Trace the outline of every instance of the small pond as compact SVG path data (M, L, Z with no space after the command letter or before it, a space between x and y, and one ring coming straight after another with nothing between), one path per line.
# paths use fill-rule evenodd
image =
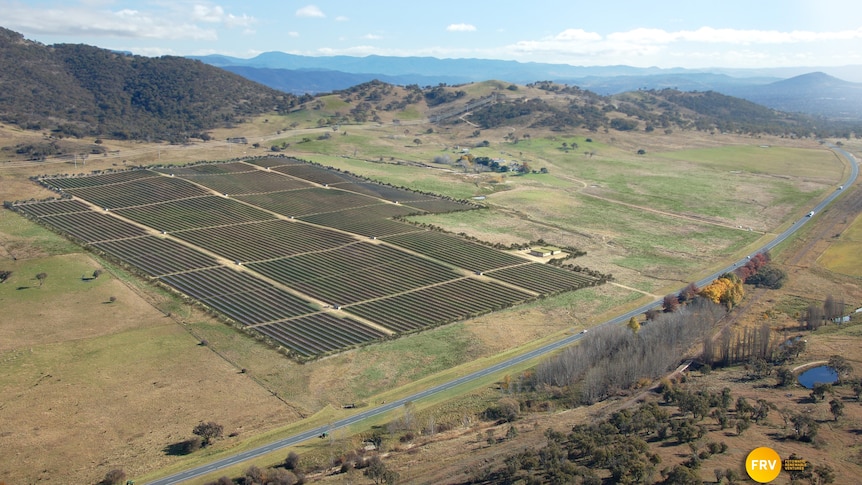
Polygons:
M830 384L836 382L838 379L838 375L836 371L830 367L825 365L821 365L807 370L798 376L798 380L801 385L808 389L812 389L816 383L823 383Z

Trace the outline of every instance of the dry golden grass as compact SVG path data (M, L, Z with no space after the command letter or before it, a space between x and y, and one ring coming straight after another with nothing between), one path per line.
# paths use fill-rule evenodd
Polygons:
M837 241L830 246L818 259L818 263L833 272L840 273L852 276L862 277L862 216L857 216L849 228L841 234Z
M132 476L176 461L164 453L163 447L191 436L191 428L200 420L214 420L223 424L227 433L240 433L228 443L266 430L274 421L297 419L294 412L207 347L200 346L196 338L107 271L91 282L80 279L102 265L85 254L74 253L30 259L0 260L1 267L14 270L12 277L0 286L3 316L0 320L0 387L3 392L0 420L4 423L0 439L0 478L13 483L94 483L112 468L121 467ZM33 275L43 271L49 275L40 289Z

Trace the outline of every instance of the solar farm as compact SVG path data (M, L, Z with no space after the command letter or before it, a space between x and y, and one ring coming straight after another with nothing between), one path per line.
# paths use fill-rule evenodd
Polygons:
M44 178L39 181L64 196L60 199L15 204L12 208L66 235L99 254L133 268L137 273L175 290L248 331L257 333L301 361L502 309L540 297L600 284L598 277L545 264L452 235L394 219L400 216L474 210L477 206L435 195L383 184L288 157L267 157L253 160L140 169L84 176Z

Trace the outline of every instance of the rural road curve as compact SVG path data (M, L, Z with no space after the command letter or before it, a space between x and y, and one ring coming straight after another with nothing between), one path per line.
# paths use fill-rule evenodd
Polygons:
M548 344L529 352L517 356L472 373L414 394L376 407L351 416L257 448L226 457L206 464L150 482L149 485L173 485L235 465L247 460L303 442L334 430L352 425L374 416L394 410L409 402L414 402L435 394L548 354L567 346L581 339L585 334L579 333ZM784 241L809 221L811 217L805 216L791 225L788 229L760 248L755 253L769 250ZM599 326L620 324L659 305L661 300L656 300L600 324ZM830 148L844 157L851 166L851 174L843 183L843 187L848 187L856 181L859 169L858 163L854 156L842 149L830 145ZM696 282L699 287L705 286L723 274L731 271L748 261L746 257ZM812 209L816 215L841 194L841 190L836 190Z

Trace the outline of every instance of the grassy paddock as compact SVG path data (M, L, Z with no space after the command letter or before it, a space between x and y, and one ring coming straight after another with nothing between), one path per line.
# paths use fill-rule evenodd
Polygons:
M359 444L347 438L388 424L397 419L404 413L400 408L344 429L335 430L331 433L332 439L306 442L289 449L281 450L195 480L189 483L205 483L224 475L231 477L239 475L252 464L263 467L272 466L284 460L291 449L309 458L331 452L335 443L341 441L338 445L351 447ZM168 468L160 470L159 474L149 474L138 478L149 480L216 459L225 455L244 451L296 433L304 429L326 425L349 416L354 410L337 409L330 406L301 422L278 428L227 448L223 446L218 446L186 459ZM407 385L375 395L370 401L374 405L379 402L395 400L426 388L446 382L458 376L472 372L533 348L548 340L542 339L519 349L512 349L499 355L477 359L416 380ZM536 362L527 362L515 367L456 387L443 393L413 403L414 409L420 415L452 412L447 403L460 400L475 402L477 394L482 394L482 389L490 389L506 375L516 375L533 366ZM487 403L486 399L482 398L479 403ZM350 441L350 445L345 445L344 440Z
M843 172L844 163L831 151L822 149L770 146L764 148L759 145L732 145L719 147L694 149L657 153L653 156L675 161L690 161L720 170L737 171L744 171L759 174L784 175L824 181L827 182L840 179Z
M588 234L600 234L601 241L609 241L623 248L622 254L615 258L614 264L627 268L654 274L659 271L682 275L703 265L704 257L714 258L733 254L760 236L756 233L718 226L647 211L642 212L604 200L580 196L567 196L539 190L522 190L495 194L490 200L496 204L519 207L520 211L538 219L548 221L562 228L569 227ZM567 211L561 211L560 206L567 207Z
M0 260L20 260L44 256L66 254L80 251L79 247L63 237L17 214L5 209L0 209L0 256Z
M843 232L837 242L832 243L826 251L818 258L818 263L830 270L834 272L853 276L862 277L862 216L857 216L849 228Z
M0 286L5 316L0 322L0 340L5 346L0 355L0 384L5 396L0 416L8 432L0 435L0 448L18 452L0 456L0 474L31 484L41 480L55 481L59 476L72 483L94 483L111 468L122 467L132 476L174 461L162 451L165 446L189 437L194 424L202 420L214 420L225 425L227 431L255 434L270 426L273 420L297 415L206 347L107 273L90 282L80 281L81 271L91 272L95 261L82 253L25 260L12 280ZM22 282L29 283L30 273L44 269L49 275L41 289L16 290ZM17 298L29 292L35 295L33 300ZM118 298L114 303L105 302L109 294ZM127 455L132 442L136 456ZM14 292L16 300L11 303L7 297Z

